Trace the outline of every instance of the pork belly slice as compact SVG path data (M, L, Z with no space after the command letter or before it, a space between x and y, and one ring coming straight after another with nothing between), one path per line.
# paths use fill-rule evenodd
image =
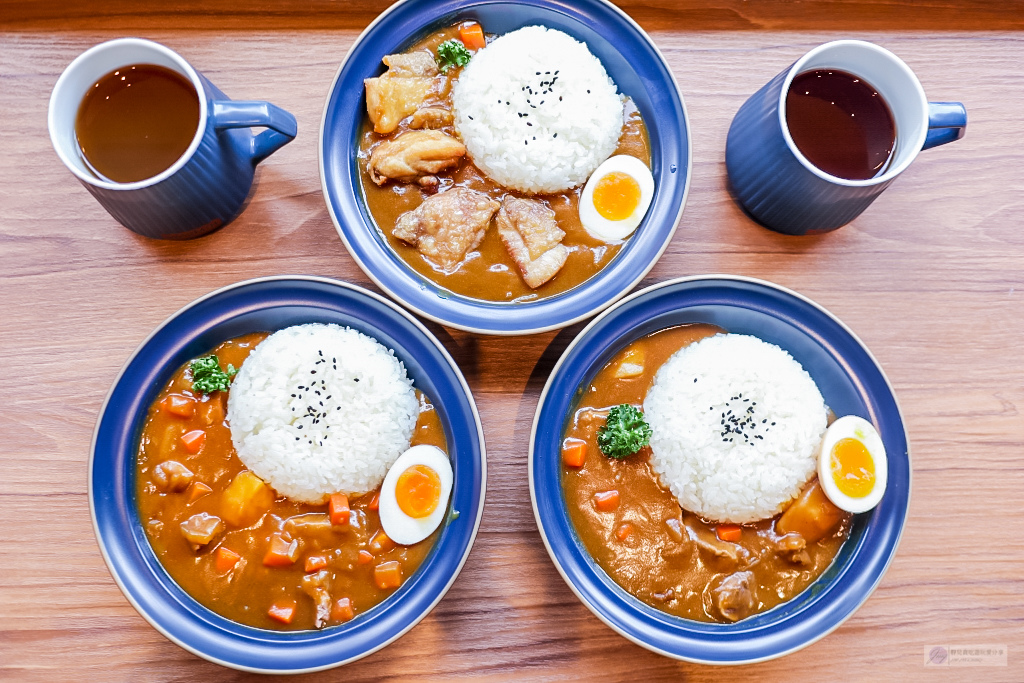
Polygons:
M430 176L458 164L466 152L466 147L456 139L436 130L423 130L421 131L408 131L399 135L394 139L383 142L375 147L371 153L367 169L372 181L378 185L383 185L390 179L405 182L419 181L422 177Z
M561 242L565 234L556 224L554 211L540 201L506 196L497 215L497 227L504 246L519 269L526 284L534 290L555 276L566 262L569 251Z
M439 73L435 60L429 52L419 51L408 54L396 54L384 56L383 61L389 67L388 71L378 77L364 80L368 116L373 124L375 132L385 134L392 132L398 127L400 121L417 110L435 85L435 78Z
M426 198L416 209L400 215L393 232L394 236L415 247L432 263L449 273L454 271L470 251L478 246L500 204L481 192L459 186Z

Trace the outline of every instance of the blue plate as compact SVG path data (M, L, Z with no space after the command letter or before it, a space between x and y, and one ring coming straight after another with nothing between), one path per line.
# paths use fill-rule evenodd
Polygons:
M763 281L731 276L711 276L677 279L641 290L600 315L570 344L555 367L542 394L534 422L529 463L531 493L537 523L555 565L572 590L596 616L625 637L653 651L674 658L707 664L745 664L779 657L810 644L836 628L864 602L877 585L895 553L907 515L911 480L907 435L893 391L877 362L852 332L826 310L794 292ZM805 591L777 608L733 624L705 623L679 618L652 608L625 592L597 565L580 542L567 515L562 489L560 444L568 416L597 372L623 347L648 333L685 323L709 323L731 332L753 335L786 349L813 376L827 403L837 415L855 414L870 420L880 431L888 456L888 489L875 510L855 517L850 536L831 566Z
M404 0L385 12L357 39L337 73L324 110L320 141L320 168L323 191L333 222L352 256L368 276L397 301L428 318L448 326L484 334L528 334L565 326L598 312L628 292L651 269L671 239L681 215L689 185L691 157L689 126L682 97L669 67L649 37L626 14L605 0L527 0L521 3L504 0ZM502 34L524 26L540 24L566 32L586 44L601 61L621 92L634 99L648 127L656 192L644 221L612 262L586 282L566 292L539 301L517 303L491 302L455 294L420 276L393 251L367 211L361 188L356 154L361 126L366 114L363 80L383 72L382 56L402 50L433 31L467 19L479 21L488 32Z
M89 467L89 500L97 539L109 569L128 600L158 631L180 646L211 661L242 670L269 673L294 673L318 670L350 662L380 649L410 629L431 610L452 584L469 554L483 510L486 470L483 434L473 397L458 367L434 336L410 315L382 297L355 286L319 277L264 277L233 285L200 298L169 318L142 343L121 371L101 411L94 436ZM445 526L419 570L381 604L345 624L317 631L275 632L237 624L206 609L180 589L155 557L138 518L135 497L135 455L148 407L180 366L228 339L256 331L270 331L309 322L336 323L360 330L395 351L417 387L433 400L444 428L455 477L451 504L460 516Z

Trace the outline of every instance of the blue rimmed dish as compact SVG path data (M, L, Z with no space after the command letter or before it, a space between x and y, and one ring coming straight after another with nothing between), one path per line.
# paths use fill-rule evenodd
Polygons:
M468 556L480 523L484 500L486 466L483 433L473 397L459 369L439 341L412 316L383 297L347 283L316 277L284 276L244 281L204 296L171 316L142 343L121 371L101 410L93 440L89 466L89 500L96 536L107 565L123 593L142 616L171 641L208 660L237 669L265 673L296 673L319 670L350 662L378 650L408 631L433 608L451 586ZM135 458L140 434L149 406L179 366L228 339L256 331L270 331L309 322L336 323L354 328L384 343L403 362L416 387L433 399L444 430L455 477L450 505L460 513L445 526L417 572L383 602L350 622L318 631L275 632L241 625L208 610L184 592L168 575L153 552L139 518L135 498Z
M551 558L570 588L596 616L627 639L661 654L683 660L709 664L745 664L775 658L805 647L837 628L870 596L893 558L906 520L910 497L911 469L906 430L891 385L867 348L841 321L817 304L789 290L764 281L724 275L676 279L646 288L617 303L591 322L567 348L553 370L541 396L533 427L529 460L530 489L537 523ZM876 424L888 452L888 487L880 504L872 511L855 517L850 535L832 564L809 588L781 606L733 624L704 623L680 618L648 606L619 587L590 556L576 534L566 508L561 482L561 438L580 395L603 365L628 343L656 331L687 323L710 323L731 332L753 335L787 350L812 375L827 403L837 415L857 414Z
M649 36L623 12L606 0L581 0L570 3L553 0L403 0L380 15L356 41L340 67L329 92L322 119L319 149L322 187L330 215L347 249L365 273L391 297L423 316L447 326L483 334L510 335L535 333L565 326L595 314L623 296L647 274L671 240L682 213L690 182L691 146L686 108L671 70ZM381 74L383 56L400 51L432 31L468 19L479 21L490 32L501 34L536 23L564 31L584 43L599 58L621 92L632 98L643 116L649 135L655 191L650 209L639 228L609 265L580 285L558 295L529 302L492 302L452 293L418 274L393 251L368 211L360 184L357 156L361 126L366 114L363 79Z

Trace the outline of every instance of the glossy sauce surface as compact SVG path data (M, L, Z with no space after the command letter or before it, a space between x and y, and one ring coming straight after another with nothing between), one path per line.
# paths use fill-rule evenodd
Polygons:
M181 533L180 524L195 514L223 515L223 493L236 475L246 469L235 452L224 415L227 399L225 391L198 398L193 417L183 418L161 409L161 401L170 394L193 397L185 364L168 383L150 409L140 442L136 467L136 497L140 519L154 551L166 571L186 593L211 610L235 622L278 631L316 628L316 607L313 599L303 588L307 557L324 557L332 602L348 597L354 616L367 611L393 593L396 588L379 589L374 578L375 567L393 561L400 562L402 581L413 574L430 551L439 530L412 546L374 543L381 528L372 493L350 500L350 523L346 526L322 525L329 505L302 504L277 495L268 512L252 525L240 529L229 524L213 541L196 551ZM447 453L445 436L437 414L427 397L418 391L421 410L411 443L435 445ZM172 459L194 473L193 484L182 492L166 492L155 481L155 467ZM223 367L230 363L238 367L267 333L254 333L221 344L214 351ZM265 566L263 561L275 533L299 543L298 561L288 566ZM267 615L272 604L294 602L294 619L286 625ZM204 430L206 437L199 453L189 454L180 437L193 430ZM216 552L221 546L242 556L227 573L217 569ZM192 500L196 481L212 490ZM348 620L331 618L327 625Z
M729 622L715 604L715 592L731 576L750 571L755 599L753 613L762 612L791 599L813 582L830 565L849 533L848 515L825 538L806 545L806 563L798 564L788 559L793 551L779 550L793 538L777 531L778 517L742 526L738 543L719 540L715 525L681 509L675 497L661 485L649 465L649 447L621 461L605 457L598 448L596 435L610 407L624 403L640 407L659 367L678 349L723 330L713 326L694 324L667 329L642 338L625 347L599 371L568 421L565 438L585 441L588 448L583 468L563 466L562 483L567 509L579 539L601 568L626 591L653 607L677 616L702 621ZM613 374L628 354L643 353L644 372L633 379L616 378ZM620 503L612 512L598 509L595 496L617 490Z
M360 179L366 205L374 221L392 249L419 274L449 291L473 298L507 302L535 300L564 292L582 283L607 265L619 251L625 240L607 243L589 236L579 219L578 207L583 185L558 194L533 196L543 201L554 211L557 224L566 234L562 243L570 250L567 262L555 277L535 290L527 286L492 224L482 241L455 272L447 274L436 268L413 247L393 236L392 230L401 215L416 208L428 195L416 185L392 182L379 187L369 179L366 169L373 147L410 129L408 118L391 134L381 135L374 132L372 124L366 116L363 124L359 152ZM521 198L531 196L509 190L493 182L466 158L454 169L438 174L442 189L461 186L482 192L499 202L507 193ZM651 159L648 135L642 117L631 100L625 102L625 121L616 154L634 155L650 167ZM437 85L423 105L451 108L450 90L462 69L452 68L437 78ZM458 36L458 26L433 33L410 47L405 53L426 49L435 54L438 44ZM454 126L450 125L438 129L457 138Z

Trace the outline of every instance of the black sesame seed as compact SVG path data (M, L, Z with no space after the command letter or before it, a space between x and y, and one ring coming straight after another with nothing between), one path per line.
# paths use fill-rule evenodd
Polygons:
M697 378L694 378L694 383L698 382L697 381Z
M557 138L557 132L553 134L553 138Z

